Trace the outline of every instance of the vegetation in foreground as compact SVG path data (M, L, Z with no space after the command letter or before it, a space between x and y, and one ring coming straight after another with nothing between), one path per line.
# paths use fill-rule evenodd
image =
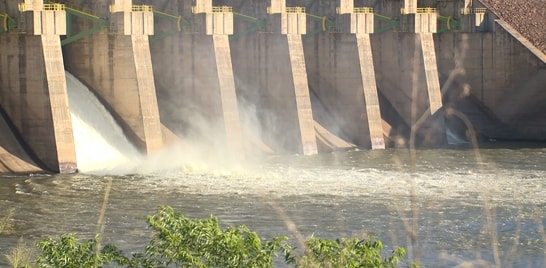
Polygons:
M264 240L244 226L221 228L216 217L200 220L191 220L167 205L159 208L155 214L147 217L148 225L155 233L143 252L127 257L116 245L108 244L102 247L99 236L81 243L73 234L62 234L59 240L51 238L38 242L39 253L34 262L21 256L21 252L29 256L28 251L22 251L20 247L13 250L11 254L5 256L13 267L105 267L233 267L272 267L274 257L279 256L283 257L286 264L300 267L395 267L407 252L402 248L398 248L386 257L382 256L383 244L377 240L344 239L330 240L312 237L306 240L303 256L296 255L294 248L285 236L274 237L270 240Z

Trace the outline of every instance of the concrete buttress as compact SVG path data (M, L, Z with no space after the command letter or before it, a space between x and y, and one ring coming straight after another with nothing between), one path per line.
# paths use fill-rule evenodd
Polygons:
M0 173L52 172L73 172L77 169L69 106L66 96L64 67L90 88L111 113L129 138L145 152L150 153L164 146L166 140L178 142L177 137L204 139L202 151L208 153L224 146L258 149L257 144L266 144L273 149L266 152L313 154L317 151L345 150L356 147L367 148L422 146L445 146L447 127L456 141L465 140L471 133L482 139L544 141L546 136L546 89L546 55L480 1L359 0L311 1L304 7L290 6L298 1L272 0L222 1L218 0L138 1L145 5L134 5L132 0L58 0L66 5L35 0L0 1ZM373 4L373 7L355 7L355 4ZM433 7L423 6L435 2Z
M68 99L65 73L61 48L60 39L58 35L42 34L41 39L45 65L45 70L47 83L49 90L49 97L52 113L53 124L55 139L56 150L58 155L59 169L60 173L72 172L76 172L76 162L75 147L70 113L68 103Z
M193 13L204 20L204 22L205 33L212 42L219 92L226 142L230 150L241 153L244 152L243 137L239 113L231 55L229 39L229 35L233 34L233 15L232 8L227 6L213 6L211 0L198 0L192 8Z
M311 104L309 87L302 40L302 35L306 33L306 28L307 24L306 19L305 8L301 7L286 7L286 0L272 0L268 11L273 19L276 23L273 27L279 29L287 43L291 73L295 95L297 117L300 135L301 147L300 152L306 155L312 155L318 153L317 141L315 131L315 124Z
M305 63L301 35L297 34L287 34L288 46L290 58L296 101L296 105L299 123L302 147L303 155L311 155L319 153L318 152L311 103Z
M64 51L68 70L92 89L118 122L129 139L143 152L149 154L158 150L163 147L161 125L155 89L155 85L148 36L153 34L153 16L151 7L143 5L135 6L130 0L126 1L117 0L108 6L106 0L102 0L84 7L98 15L104 14L109 17L110 27L88 36L65 46ZM92 22L75 18L73 27L75 31L84 31L92 26Z
M361 73L362 77L363 90L364 92L366 109L370 134L371 145L372 149L385 149L385 143L383 135L382 119L381 116L378 96L375 75L375 70L373 65L373 61L371 45L369 34L357 34L356 36L359 55Z
M20 135L19 140L30 157L22 156L22 150L12 151L17 152L16 158L27 159L30 166L10 170L20 172L37 172L34 162L42 169L55 172L70 173L77 171L75 148L66 87L63 58L61 50L60 35L64 34L65 24L63 5L54 5L45 10L42 1L24 2L19 4L19 31L5 35L0 43L2 54L2 69L1 76L2 86L0 101L3 109L14 129L10 130Z
M234 77L229 44L228 35L213 35L213 39L218 77L221 99L224 121L226 136L226 141L231 149L242 153L244 149L242 138L242 133L237 100Z

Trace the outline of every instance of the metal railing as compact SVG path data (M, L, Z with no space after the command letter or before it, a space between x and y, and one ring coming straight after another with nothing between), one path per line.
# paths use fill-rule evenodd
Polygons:
M153 7L149 5L133 5L132 7L132 11L135 12L153 12Z
M285 12L288 13L305 13L305 7L286 7Z
M233 13L233 7L229 6L213 6L212 8L212 12L215 13Z
M436 8L427 7L425 8L416 8L416 12L414 13L423 14L431 14L436 13ZM401 8L401 14L410 14L410 10L409 10L405 8Z
M43 10L48 11L64 11L65 9L65 5L63 4L55 3L51 3L49 4L43 4Z
M42 9L42 10L47 11L63 11L65 10L65 6L64 4L54 3L50 3L46 4L43 4ZM19 3L18 7L20 12L29 11L35 10L31 7L33 6L27 6L27 4L25 3Z
M373 8L367 7L355 7L353 11L355 13L372 14L373 14Z
M425 8L417 8L417 13L422 14L427 14L436 13L436 8L432 8L429 7Z
M465 15L474 14L485 14L487 9L485 8L461 8L461 14Z
M153 12L153 7L149 5L132 5L130 9L127 8L127 6L117 5L113 4L109 6L109 9L110 13L125 12Z

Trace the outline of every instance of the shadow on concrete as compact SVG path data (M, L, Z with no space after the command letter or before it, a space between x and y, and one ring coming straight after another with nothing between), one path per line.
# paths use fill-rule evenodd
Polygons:
M45 165L40 161L21 137L17 130L7 116L4 110L0 106L0 173L11 173L15 174L20 173L40 173L47 172Z

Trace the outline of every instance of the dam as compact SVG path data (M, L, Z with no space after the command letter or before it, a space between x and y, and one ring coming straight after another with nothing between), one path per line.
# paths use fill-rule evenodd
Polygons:
M63 1L21 0L0 2L0 173L30 173L41 172L72 173L78 171L71 107L68 99L67 72L90 89L119 125L127 138L142 154L149 155L196 136L240 153L314 154L354 148L373 149L420 147L434 148L447 145L449 133L467 140L473 138L536 141L546 140L546 55L480 1L458 0L345 0L330 1L310 0L192 0L133 1L129 0Z

